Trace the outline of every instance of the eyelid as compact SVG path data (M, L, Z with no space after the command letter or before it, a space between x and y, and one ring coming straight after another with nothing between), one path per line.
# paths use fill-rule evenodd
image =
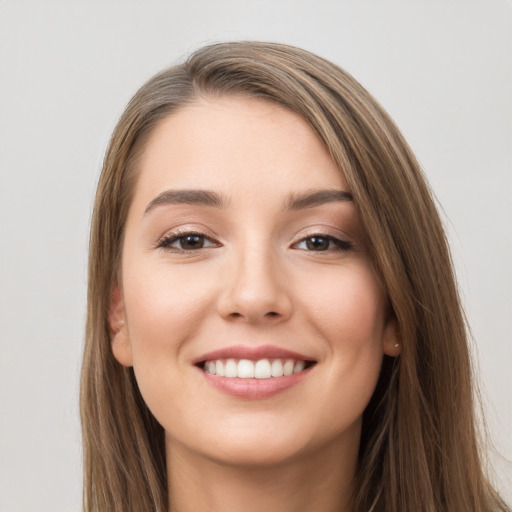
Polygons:
M191 227L180 227L167 232L156 241L155 248L166 250L170 252L185 253L192 253L214 247L220 247L222 244L213 237L207 234L201 229L195 229ZM183 250L178 247L172 247L171 244L180 239L187 236L200 236L212 244L208 246L196 249Z
M191 222L184 222L184 223L175 225L175 226L167 228L154 244L156 246L162 241L171 237L177 237L189 235L199 235L214 240L217 238L216 235L211 232L211 230L201 223Z

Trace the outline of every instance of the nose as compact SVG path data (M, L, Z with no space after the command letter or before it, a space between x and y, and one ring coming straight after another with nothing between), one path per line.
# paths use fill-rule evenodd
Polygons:
M242 251L234 257L235 261L231 260L224 276L223 283L223 288L218 301L218 312L226 320L252 324L271 325L283 322L290 317L292 310L292 304L289 289L285 274L277 263L277 258L269 251L255 250Z

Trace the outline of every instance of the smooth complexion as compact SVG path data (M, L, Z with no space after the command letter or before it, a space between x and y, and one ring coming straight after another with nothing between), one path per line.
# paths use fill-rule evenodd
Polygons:
M120 281L113 294L110 314L114 355L122 365L133 366L143 398L165 430L171 511L271 512L348 510L348 497L357 463L362 414L374 390L384 354L397 355L395 326L365 250L365 235L346 182L313 130L295 113L266 101L239 97L204 98L166 118L151 134L139 164L139 174L126 225ZM268 360L271 366L280 351L290 351L305 362L305 369L292 376L292 384L279 385L280 376L268 379L230 378L204 372L208 360L224 364L230 359Z

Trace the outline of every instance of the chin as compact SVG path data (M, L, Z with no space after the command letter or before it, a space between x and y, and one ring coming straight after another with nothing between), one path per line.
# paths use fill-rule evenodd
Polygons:
M210 459L216 463L221 465L230 466L241 468L256 468L276 467L290 462L301 457L306 448L302 445L288 441L287 443L276 443L266 439L256 442L245 442L241 440L235 442L227 440L223 445L219 445L208 454Z
M254 419L250 426L239 421L237 425L219 425L217 429L213 425L208 430L208 434L200 439L191 440L189 448L198 455L221 465L227 466L253 468L275 467L300 461L304 457L313 458L340 448L347 444L352 448L359 444L360 422L356 421L341 432L328 429L318 429L316 424L295 424L293 428L288 420L284 426L280 421L270 423L270 417L258 421Z

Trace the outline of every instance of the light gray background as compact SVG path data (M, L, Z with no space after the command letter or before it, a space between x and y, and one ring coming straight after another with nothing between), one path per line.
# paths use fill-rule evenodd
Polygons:
M512 87L511 2L506 0L302 1L297 0L221 1L47 1L0 0L0 511L77 511L80 507L81 480L80 441L77 403L79 368L84 327L88 225L94 189L108 137L127 100L148 77L204 43L232 39L269 39L295 44L318 53L345 67L377 97L399 124L419 158L443 208L468 316L474 334L488 424L498 453L512 460L512 200L511 139ZM494 455L500 489L512 501L511 464Z

